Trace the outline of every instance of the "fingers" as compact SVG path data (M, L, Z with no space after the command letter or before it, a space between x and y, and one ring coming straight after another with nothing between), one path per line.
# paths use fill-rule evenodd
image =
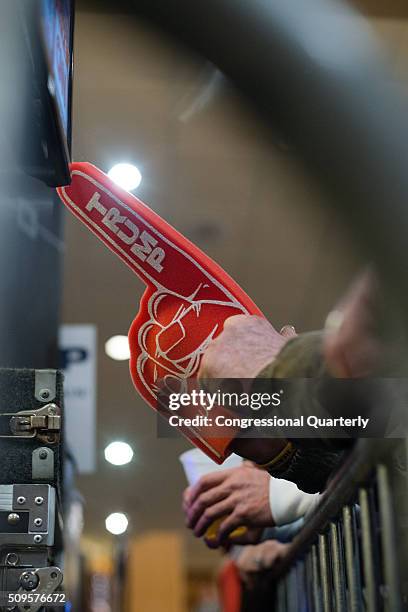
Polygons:
M294 332L293 328L286 329L284 334L280 334L265 318L254 315L234 315L225 320L222 332L210 344L204 353L198 374L199 379L254 378L276 355Z
M227 469L221 471L213 472L202 477L200 479L191 489L189 496L189 502L191 506L201 494L210 489L219 485L227 479L230 475L233 470L233 468Z
M252 559L255 551L256 551L257 547L253 545L248 545L241 552L236 560L236 562L238 569L247 572L248 570L248 561L250 564Z
M265 549L263 553L262 564L261 569L268 569L273 566L280 555L281 551L280 547L278 542L273 541L273 546Z
M264 560L264 565L265 569L272 570L274 574L278 572L285 557L289 548L289 544L279 542L274 540L269 542L272 546L267 547L265 551Z
M198 380L206 379L209 378L213 378L212 373L211 364L212 366L213 357L214 353L216 356L216 353L219 342L218 337L211 342L211 343L206 350L202 357L201 361L197 375Z
M243 314L239 315L235 315L227 318L224 322L223 327L224 329L236 326L240 326L251 320L252 320L252 318L257 316L255 315L248 315Z
M243 524L244 520L239 512L233 511L220 525L218 530L217 537L214 543L216 546L213 547L218 547L222 545L227 541L228 537L232 532Z
M230 513L234 505L233 499L229 498L218 503L206 509L201 516L196 525L194 529L194 533L197 538L203 536L212 523L218 519ZM218 541L218 535L217 538Z
M246 582L251 580L259 573L266 570L276 572L279 568L289 548L288 544L281 543L275 540L268 540L260 544L253 546L247 546L239 556L236 563L242 579Z
M190 528L194 529L197 522L206 510L215 504L225 499L229 493L228 489L222 486L218 486L213 488L198 496L195 501L187 510L187 519L188 517L187 526Z
M187 513L189 508L191 504L190 497L191 499L191 493L192 487L188 487L184 490L183 494L182 503L182 508L185 514L186 513Z

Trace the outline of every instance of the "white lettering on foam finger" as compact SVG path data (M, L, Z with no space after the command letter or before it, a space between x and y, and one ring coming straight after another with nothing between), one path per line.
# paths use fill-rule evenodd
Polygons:
M115 207L107 208L100 203L100 194L95 192L86 206L87 211L97 210L102 217L102 223L114 233L115 233L120 241L131 247L131 252L142 261L144 261L159 273L163 270L163 263L165 256L165 252L163 248L156 246L158 242L154 237L145 230L140 233L138 226L133 223L126 215L121 215L119 209ZM140 243L136 243L139 238ZM122 231L125 229L129 231Z
M225 296L224 300L199 299L198 295L202 287L208 287L207 283L200 283L193 292L187 295L176 292L161 284L158 279L150 275L147 269L142 271L149 281L156 289L148 301L147 308L149 319L139 327L137 335L140 354L137 355L135 370L142 385L149 395L148 402L154 407L158 407L152 400L157 400L160 389L157 385L157 381L159 369L165 384L175 379L183 384L184 380L192 376L197 372L200 362L200 357L216 334L219 326L218 322L209 329L203 340L192 350L189 346L188 353L173 361L157 340L162 332L176 323L183 327L183 320L192 310L199 319L203 310L209 305L223 306L231 309L231 314L248 314L247 310L220 280L212 275L195 257L177 245L151 225L135 211L121 201L112 193L95 179L82 171L74 170L71 175L80 177L92 185L95 191L85 208L74 202L69 196L65 188L61 188L62 197L66 205L99 236L109 245L115 246L122 259L140 269L140 265L135 259L134 254L123 248L125 244L133 245L140 233L139 227L129 219L131 219L151 230L151 234L156 235L161 245L168 245L200 271L210 285L214 285ZM120 211L124 211L125 220L121 230L116 232L117 226L113 223L114 229L107 233L107 225L93 219L89 213L96 209L103 218L108 210L100 201L101 194L106 194L117 206L115 215L121 216ZM173 318L167 324L160 320L156 306L164 296L172 296L176 299L188 301L187 308L178 309ZM195 432L205 446L210 448L207 442ZM112 223L112 219L108 217L108 223ZM154 338L148 338L152 332ZM166 255L163 250L162 260ZM155 373L152 377L152 366ZM142 387L138 386L140 393ZM119 244L119 238L123 244Z

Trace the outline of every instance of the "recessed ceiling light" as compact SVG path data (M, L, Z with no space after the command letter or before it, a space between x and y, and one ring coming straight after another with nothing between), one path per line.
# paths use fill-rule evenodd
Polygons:
M130 445L124 442L116 441L111 443L105 448L104 453L105 459L110 463L117 466L121 466L130 463L133 457L133 451Z
M111 358L115 360L128 360L130 357L130 353L129 344L127 336L123 335L115 335L107 340L105 344L105 351L107 355Z
M109 170L108 175L114 182L124 189L128 191L136 189L140 184L142 179L142 175L137 167L131 164L127 163L120 163L115 165Z
M114 535L120 535L126 532L128 525L128 520L127 516L123 513L117 512L118 513L113 513L108 516L105 520L105 524L107 531Z

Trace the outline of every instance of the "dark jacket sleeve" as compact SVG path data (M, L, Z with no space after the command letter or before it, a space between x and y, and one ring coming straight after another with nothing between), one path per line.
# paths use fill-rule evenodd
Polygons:
M296 392L291 399L290 406L285 404L288 413L294 417L302 415L319 415L325 412L324 402L325 388L327 382L330 378L324 363L322 351L322 342L323 332L310 332L298 336L290 340L284 347L276 359L259 374L258 378L277 379L301 379L296 386ZM273 467L267 470L274 476L295 482L301 490L312 493L323 490L331 474L340 464L346 449L352 445L353 441L348 438L343 439L307 438L291 438L295 450L286 463L277 470Z

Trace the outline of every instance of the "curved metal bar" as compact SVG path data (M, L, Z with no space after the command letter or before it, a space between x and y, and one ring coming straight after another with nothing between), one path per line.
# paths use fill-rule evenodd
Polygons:
M390 76L387 72L375 39L364 21L344 3L326 0L292 0L286 3L279 0L171 0L133 0L133 6L160 21L162 25L212 61L241 88L270 124L278 125L296 146L318 178L329 190L348 227L353 230L358 245L367 247L378 268L407 307L408 303L408 275L406 269L405 243L408 232L408 174L405 169L408 156L408 125L406 100L390 84Z

